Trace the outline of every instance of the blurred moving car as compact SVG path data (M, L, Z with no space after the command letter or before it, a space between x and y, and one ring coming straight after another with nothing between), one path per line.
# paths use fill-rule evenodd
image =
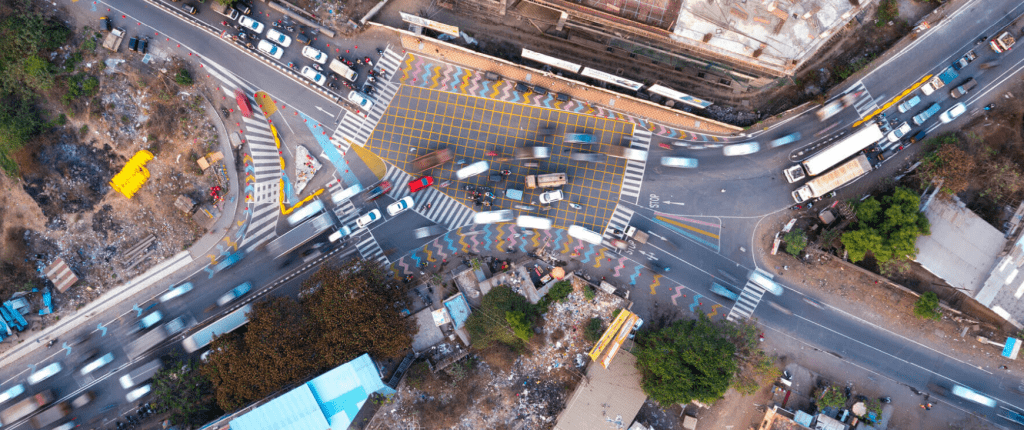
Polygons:
M696 168L698 165L698 160L693 158L679 157L661 157L661 166L684 168Z
M193 284L190 282L186 282L176 287L170 288L168 292L164 294L160 297L160 302L166 302L173 299L185 294L193 289Z
M390 216L394 216L408 209L414 205L414 199L410 196L406 196L400 200L386 207L386 211Z
M370 224L382 217L378 209L373 209L356 220L357 225L360 227L365 227Z
M758 152L760 150L760 146L758 142L748 142L729 145L723 147L723 152L725 156L734 156L747 155Z
M246 282L241 284L230 291L221 296L217 301L217 306L223 306L246 294L251 290L252 286L251 282Z

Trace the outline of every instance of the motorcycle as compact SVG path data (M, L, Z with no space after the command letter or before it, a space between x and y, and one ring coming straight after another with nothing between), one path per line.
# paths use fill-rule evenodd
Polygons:
M322 67L319 64L315 63L314 62L313 66L312 66L314 70L321 72L323 71Z
M986 111L990 111L994 109L995 108L995 104L993 103L984 107L985 112Z
M569 205L571 207L578 210L583 208L582 206L576 203L570 202Z
M445 188L449 186L451 182L452 181L444 181L438 186L441 188Z
M238 33L238 38L242 40L246 40L248 39L248 35L243 31Z
M486 156L491 157L497 157L498 155L496 152L492 151L488 151L487 153L486 151Z
M375 83L376 81L376 79L372 76L368 76L367 80L369 81L367 82Z
M373 65L370 58L369 57L365 57L364 61L368 66L373 67Z
M327 84L329 88L333 89L334 90L338 90L338 86L333 83L329 82Z
M272 26L276 28L281 28L284 26L278 21L272 21Z
M379 48L377 48L376 51L378 54L379 55L383 55L383 50Z
M221 24L222 25L227 27L231 27L231 25L226 21L222 21Z
M502 170L501 173L503 176L507 176L511 175L512 172L509 170Z

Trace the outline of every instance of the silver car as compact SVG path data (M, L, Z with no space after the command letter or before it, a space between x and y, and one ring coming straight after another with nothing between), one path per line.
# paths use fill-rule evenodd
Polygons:
M737 156L753 154L760 150L760 144L757 142L748 142L744 143L735 144L724 146L723 150L724 156Z
M501 210L485 212L480 212L475 214L473 220L474 224L484 224L506 222L511 222L514 218L513 211L505 209L507 210Z
M698 160L693 158L679 157L661 157L661 166L684 168L696 168L698 165Z
M164 294L160 297L160 302L166 302L173 299L185 294L193 289L193 285L191 282L187 282L176 287L170 288L168 292Z
M101 357L87 364L80 369L80 374L84 376L108 364L113 361L114 357L113 353L107 353Z

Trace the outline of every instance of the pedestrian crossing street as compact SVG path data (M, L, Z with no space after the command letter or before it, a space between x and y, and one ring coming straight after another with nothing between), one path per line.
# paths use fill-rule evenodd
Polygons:
M863 82L858 82L846 93L851 94L863 91L863 94L857 98L853 105L860 117L863 118L874 112L878 109L877 101L872 97Z
M364 146L381 118L400 87L400 83L381 80L377 87L377 91L374 97L374 105L366 116L347 111L332 136L331 140L338 149L343 153L347 151L353 143Z
M452 230L470 223L475 212L469 207L439 191L436 185L417 192L413 197L416 204L412 209L435 223L443 226L448 230ZM411 194L408 185L413 176L393 166L389 166L388 172L383 179L392 183L392 190L388 195L397 201ZM428 204L432 206L428 209L424 208Z
M388 46L384 51L383 55L374 68L379 71L384 68L383 76L384 80L389 80L398 70L405 56L404 52L395 51L392 46Z
M243 118L244 132L244 139L252 158L253 172L255 178L251 202L256 203L279 203L280 193L281 165L278 151L273 136L266 118L260 111L254 111L252 118Z
M748 280L737 300L727 317L727 320L732 321L747 319L752 315L764 294L766 290L753 282Z
M620 200L629 201L637 205L640 192L646 163L641 161L631 160L627 160L626 167L623 177L620 193ZM647 151L650 145L652 133L646 129L635 128L631 147Z
M258 246L276 237L276 227L279 213L279 206L277 203L261 204L250 204L250 216L247 224L245 236L239 246L247 253Z
M607 241L617 238L617 234L613 233L613 230L617 230L620 232L624 232L630 221L634 213L634 211L626 207L622 204L617 204L603 233L603 237Z

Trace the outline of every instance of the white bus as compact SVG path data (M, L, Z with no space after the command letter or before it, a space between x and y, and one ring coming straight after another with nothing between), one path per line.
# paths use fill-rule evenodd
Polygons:
M183 347L187 352L191 353L208 345L212 342L214 336L219 336L234 330L249 322L248 314L252 308L252 304L247 304L211 324L194 333L183 340Z
M851 156L884 138L884 134L876 123L871 123L847 137L819 152L801 163L803 171L796 166L787 169L784 173L790 183L798 181L805 177L804 172L806 172L806 176L815 176L825 172Z
M314 200L301 207L288 216L287 221L290 226L294 226L302 222L325 209L324 208L324 204L319 200Z

